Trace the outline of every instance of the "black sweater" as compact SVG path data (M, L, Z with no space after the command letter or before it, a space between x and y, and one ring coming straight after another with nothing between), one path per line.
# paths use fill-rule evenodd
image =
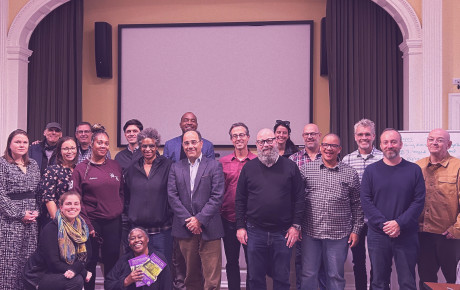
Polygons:
M53 220L45 226L41 232L40 237L40 241L38 246L38 250L40 255L46 263L47 267L47 273L64 274L67 270L71 270L77 274L81 274L84 279L86 278L87 272L85 268L87 262L84 263L79 261L75 261L72 265L67 264L60 256L59 250L58 239L58 228L56 220ZM86 243L85 242L87 253L87 260L88 261L91 256L91 245L89 237Z
M167 187L169 171L172 161L163 156L157 156L153 163L148 178L144 170L144 159L142 158L133 163L127 169L125 173L125 190L126 198L129 198L129 203L128 216L130 223L134 226L140 226L148 228L153 227L161 228L166 226L171 225L172 213L168 201Z
M256 158L246 163L241 172L238 182L236 193L236 212L237 228L246 228L246 221L267 231L275 231L286 230L294 223L300 226L305 206L305 187L299 170L296 164L292 161L281 156L276 163L271 167L267 167Z

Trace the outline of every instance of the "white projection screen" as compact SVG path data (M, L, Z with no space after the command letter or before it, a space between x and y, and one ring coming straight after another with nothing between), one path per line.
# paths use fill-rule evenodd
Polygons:
M162 137L161 145L167 140L180 135L179 121L183 113L190 111L195 113L198 119L198 129L204 137L218 146L228 146L232 144L228 134L229 127L236 122L243 122L248 125L251 135L250 145L254 145L257 131L265 127L272 128L277 119L291 121L291 139L298 145L303 145L301 134L304 125L312 121L312 59L313 21L221 23L118 25L119 50L118 65L119 70L118 91L118 147L126 144L122 129L125 122L130 119L139 119L147 127L156 128Z

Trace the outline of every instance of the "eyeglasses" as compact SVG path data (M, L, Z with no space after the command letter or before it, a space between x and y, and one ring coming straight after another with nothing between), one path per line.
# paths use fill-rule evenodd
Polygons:
M314 137L320 133L314 132L306 132L301 135L304 137L310 137L308 136Z
M198 144L200 141L194 140L190 141L187 141L183 142L183 146L187 146L192 145L194 146Z
M282 126L289 127L290 125L290 121L276 120L276 125L284 125Z
M151 149L156 148L156 145L152 144L144 144L140 146L142 147L140 148L144 149L151 148Z
M277 138L273 137L275 138L270 138L262 140L257 140L256 143L257 145L262 146L265 144L263 143L267 143L268 145L272 145L274 141Z
M76 133L81 134L88 134L92 132L89 130L79 130L77 131L76 132Z
M57 133L61 132L61 129L57 128L49 128L46 130L53 132L57 132Z
M321 146L325 148L329 147L333 149L336 149L340 147L341 146L337 144L321 143Z
M437 143L442 144L446 142L446 140L442 138L436 138L438 139L432 138L427 138L428 143L432 143L436 142Z
M61 148L61 150L65 152L75 151L78 149L75 147L64 147L66 148Z
M241 138L241 139L245 137L246 136L248 135L244 133L239 133L241 134L235 134L231 135L231 138L235 140L239 138Z

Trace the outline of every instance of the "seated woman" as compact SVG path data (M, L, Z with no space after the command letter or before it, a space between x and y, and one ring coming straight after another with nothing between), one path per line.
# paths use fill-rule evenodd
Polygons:
M56 213L56 218L46 225L41 232L40 239L37 252L31 257L25 268L24 273L27 289L43 289L52 290L54 289L79 290L83 289L84 281L88 281L93 274L85 269L88 259L91 254L91 248L89 240L89 230L84 220L79 215L81 208L81 197L76 191L70 191L61 195L59 202L60 208ZM36 269L41 269L38 273Z
M149 238L146 232L139 228L133 228L128 235L129 246L132 251L130 251L121 257L116 264L108 274L105 280L104 285L106 290L143 289L150 289L167 290L172 289L172 283L169 265L166 265L154 283L149 286L136 287L136 282L142 280L143 275L141 270L137 270L131 271L129 260L144 254L149 255L155 253L161 260L166 261L165 257L160 253L148 247Z

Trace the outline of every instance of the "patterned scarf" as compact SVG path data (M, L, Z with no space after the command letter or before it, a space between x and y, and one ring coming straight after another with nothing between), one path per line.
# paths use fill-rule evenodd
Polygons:
M77 216L73 224L73 225L69 222L62 215L59 209L56 214L57 221L58 225L58 242L60 253L61 258L65 260L67 264L73 264L76 260L85 262L87 258L87 253L85 243L88 239L89 235L89 231L87 225L83 219L79 216Z

